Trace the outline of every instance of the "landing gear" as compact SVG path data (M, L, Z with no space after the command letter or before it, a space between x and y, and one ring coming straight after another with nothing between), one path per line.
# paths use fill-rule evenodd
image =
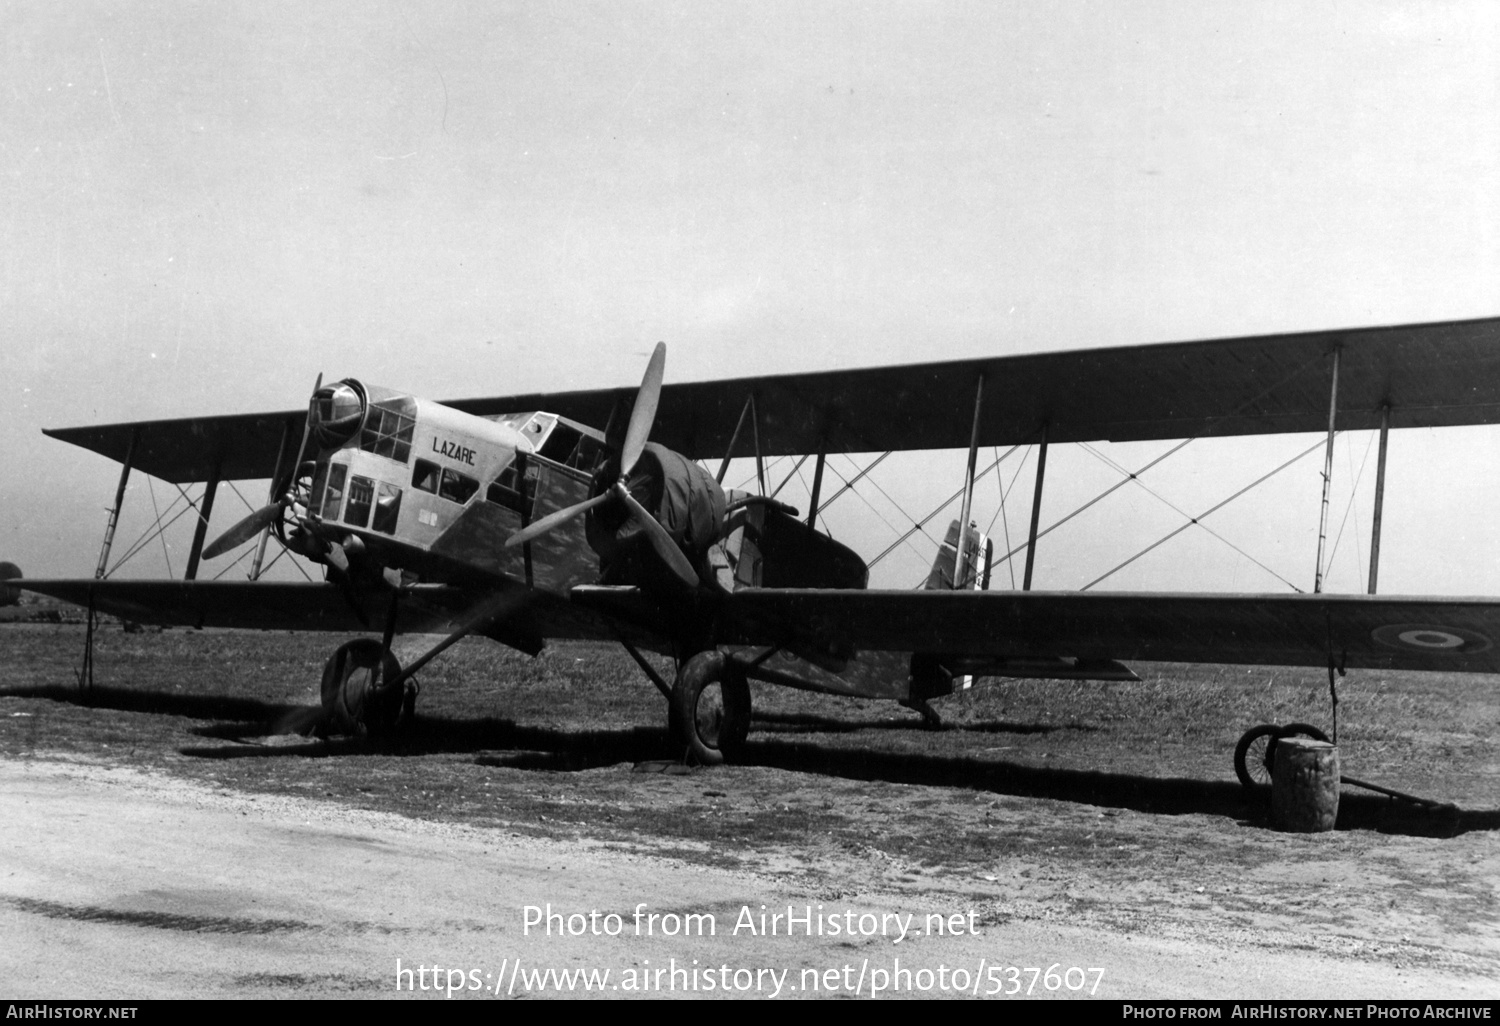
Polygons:
M1294 723L1283 726L1264 724L1252 728L1243 735L1236 746L1234 754L1234 766L1237 777L1248 791L1257 792L1270 787L1277 740L1287 737L1305 737L1320 741L1328 741L1327 736L1318 728L1308 724Z
M927 700L923 698L909 698L899 700L898 704L920 714L923 722L923 729L930 730L940 730L944 727L939 713L933 709Z
M736 757L742 750L748 735L751 709L750 691L745 676L721 651L705 651L692 656L681 668L672 691L670 721L674 731L685 740L691 755L702 765L718 765Z
M396 679L401 671L399 662L374 639L357 639L340 646L325 664L321 690L323 706L329 727L334 733L377 738L389 738L412 716L417 689L413 680L393 687L386 683Z

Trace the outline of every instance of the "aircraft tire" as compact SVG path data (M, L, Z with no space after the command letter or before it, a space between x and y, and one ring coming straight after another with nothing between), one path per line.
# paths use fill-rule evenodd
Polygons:
M325 664L321 689L322 701L329 726L336 734L385 738L395 733L406 703L405 689L393 689L382 685L400 674L400 663L374 639L355 639L339 647Z
M1286 737L1305 737L1320 741L1329 741L1325 733L1311 724L1293 723L1282 726L1263 724L1252 728L1242 736L1235 749L1234 766L1237 777L1247 790L1258 792L1269 789L1277 740Z
M734 759L741 753L748 734L751 706L748 683L742 673L718 650L697 653L684 664L674 685L672 699L673 710L672 723L681 733L691 755L701 765L714 766Z

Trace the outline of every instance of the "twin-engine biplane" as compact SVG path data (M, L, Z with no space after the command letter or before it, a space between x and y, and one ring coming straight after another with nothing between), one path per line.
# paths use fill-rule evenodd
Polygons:
M1500 600L1376 596L1386 436L1391 428L1483 424L1500 421L1500 318L1042 354L663 386L665 348L658 344L639 388L436 402L352 379L316 385L307 410L156 421L47 431L123 464L95 579L24 581L24 587L133 620L167 624L380 632L342 645L328 659L321 687L328 731L388 734L412 714L414 673L454 641L474 632L534 655L549 638L613 639L624 645L667 697L674 729L698 761L716 764L747 741L751 681L904 703L930 717L928 701L980 677L1133 679L1125 660L1308 665L1421 669L1486 672L1500 670ZM1049 443L1142 440L1327 430L1324 519L1335 429L1379 429L1381 438L1369 595L1287 594L1058 593L1029 590ZM818 528L823 472L829 455L968 447L961 510L922 590L870 590L865 560ZM205 482L185 580L133 581L106 577L111 539L132 469L175 483ZM978 448L1027 443L1039 445L1023 589L989 590L992 546L969 522ZM793 455L815 458L810 504L805 516L765 493L723 487L730 459ZM213 499L220 481L271 478L270 503L204 546ZM280 583L257 580L270 536L289 551L325 568L325 582ZM249 582L197 581L199 563L256 542ZM447 635L404 668L390 652L395 634L416 631ZM641 650L672 656L677 679L663 680Z

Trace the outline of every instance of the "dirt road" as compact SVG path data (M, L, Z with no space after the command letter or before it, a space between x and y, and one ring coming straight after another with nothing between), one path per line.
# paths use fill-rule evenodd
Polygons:
M1334 957L1316 951L1238 944L1231 931L1199 939L1166 938L996 912L1007 882L993 877L921 887L882 887L850 875L846 888L829 888L826 874L789 862L756 874L708 868L618 845L526 838L512 833L352 810L328 802L231 792L131 769L37 757L0 763L0 937L0 992L11 998L380 995L459 997L584 995L584 982L535 977L546 970L589 972L594 995L787 997L881 992L880 996L1002 993L1030 986L1035 996L1317 998L1495 998L1500 984L1467 972ZM557 916L547 937L547 907Z

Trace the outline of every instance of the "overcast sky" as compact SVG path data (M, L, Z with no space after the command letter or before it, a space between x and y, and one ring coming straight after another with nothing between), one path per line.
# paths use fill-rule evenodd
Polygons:
M0 554L36 577L91 574L119 466L41 435L41 427L299 407L320 371L447 397L635 383L654 341L668 343L668 381L1500 314L1500 6L1488 3L611 3L6 3L0 46L0 388ZM1499 448L1494 430L1402 432L1393 438L1382 591L1500 594ZM1111 587L1273 591L1312 586L1321 463L1314 455L1209 522L1247 556L1196 527L1108 581ZM1061 529L1039 548L1038 587L1077 588L1181 523L1181 515L1132 486ZM1196 514L1311 444L1301 437L1191 445L1147 480L1174 503ZM1333 516L1346 526L1330 584L1362 591L1374 459L1367 434L1340 441ZM1059 446L1050 457L1043 524L1118 478L1090 453ZM919 516L958 486L960 461L893 460L882 486ZM838 535L873 557L903 522L877 491L830 522ZM134 477L116 556L176 493ZM881 567L880 584L912 586L931 555L913 547ZM1025 530L1031 463L1007 506L1012 533ZM164 574L160 545L121 570L127 577ZM1165 445L1106 446L1113 459L1139 466ZM244 509L226 488L214 523L225 527ZM171 537L174 573L186 559L186 519ZM997 511L993 482L975 510L982 527Z

